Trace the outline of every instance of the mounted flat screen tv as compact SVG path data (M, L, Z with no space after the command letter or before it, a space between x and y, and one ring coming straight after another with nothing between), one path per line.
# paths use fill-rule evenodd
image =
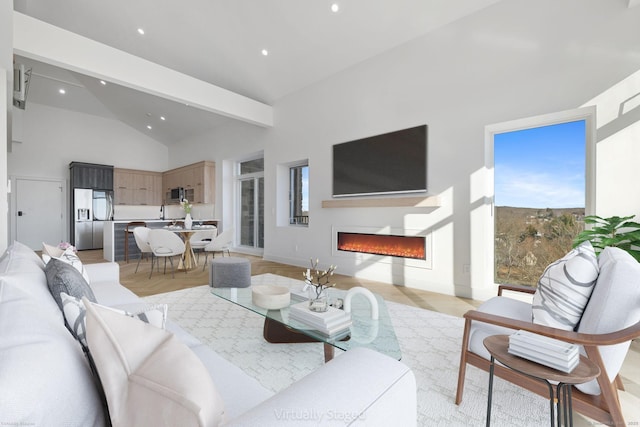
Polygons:
M333 197L359 196L364 195L422 192L427 191L427 125L423 125L415 127L333 145Z

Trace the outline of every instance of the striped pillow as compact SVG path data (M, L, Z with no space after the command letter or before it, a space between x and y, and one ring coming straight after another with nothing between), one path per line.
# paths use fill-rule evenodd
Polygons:
M562 258L551 264L547 267L538 282L536 291L533 298L533 322L539 324L565 330L574 330L578 324L589 299L599 273L598 263L594 249L589 241L585 241Z

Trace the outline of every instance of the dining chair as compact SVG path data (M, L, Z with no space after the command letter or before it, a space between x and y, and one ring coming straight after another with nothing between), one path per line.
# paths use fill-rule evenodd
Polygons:
M146 222L142 221L131 221L126 224L124 231L124 238L125 242L124 247L125 253L124 258L125 256L125 262L129 263L129 235L132 234L134 229L140 227L145 227L147 226Z
M192 249L197 255L199 260L199 256L200 252L203 252L205 247L212 242L217 235L217 227L211 228L206 228L195 232L190 238L190 242Z
M150 229L146 227L137 227L133 229L133 234L140 253L138 261L136 268L135 273L137 273L141 260L144 254L150 254L153 258L153 252L149 244L149 233Z
M171 231L163 229L151 229L149 232L149 244L153 254L151 270L149 277L150 279L152 274L154 265L154 259L162 257L165 263L164 268L164 272L166 275L166 261L168 257L171 264L172 272L172 278L174 278L175 268L173 262L173 258L176 256L182 256L185 251L185 244L179 236Z
M230 257L230 248L233 242L234 230L233 226L225 230L214 238L211 242L204 247L205 257L205 261L203 265L203 272L207 264L208 258L208 254L212 252L212 258L216 257L215 256L215 252L221 252L223 257L225 250Z

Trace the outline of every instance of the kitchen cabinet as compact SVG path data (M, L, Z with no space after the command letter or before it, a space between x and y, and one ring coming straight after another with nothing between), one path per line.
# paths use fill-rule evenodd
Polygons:
M202 204L215 202L215 162L203 161L197 163L170 170L165 172L162 177L163 185L163 190L165 197L165 201L169 202L170 198L168 194L172 188L184 187L185 191L185 196L190 202Z
M114 184L114 170L113 166L78 162L71 162L69 166L70 172L70 176L71 188L80 188L104 190L113 190Z
M158 172L116 168L114 171L114 192L115 204L122 205L161 205L163 201L162 198L162 173Z

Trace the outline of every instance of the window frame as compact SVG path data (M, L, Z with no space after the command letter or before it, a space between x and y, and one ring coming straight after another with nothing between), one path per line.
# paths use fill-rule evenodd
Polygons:
M303 218L301 215L295 215L297 205L295 196L298 192L296 188L296 182L294 182L294 170L300 170L301 184L300 192L304 193L304 183L302 180L302 169L307 167L307 178L309 171L309 161L303 161L288 165L288 180L289 178L288 187L289 190L288 199L289 212L288 217L288 224L291 226L309 227L309 211L307 211L306 221L300 222L294 219L297 217ZM300 204L305 200L302 197ZM307 187L307 194L309 190Z
M486 298L495 294L495 290L498 286L495 282L495 268L494 245L495 241L494 212L495 201L494 186L494 135L502 133L581 120L585 120L585 215L591 215L595 214L596 198L596 106L587 107L530 117L485 126L485 151L484 168L472 177L472 206L474 201L482 201L479 205L471 211L470 261L472 266L470 283L471 288L469 297Z

